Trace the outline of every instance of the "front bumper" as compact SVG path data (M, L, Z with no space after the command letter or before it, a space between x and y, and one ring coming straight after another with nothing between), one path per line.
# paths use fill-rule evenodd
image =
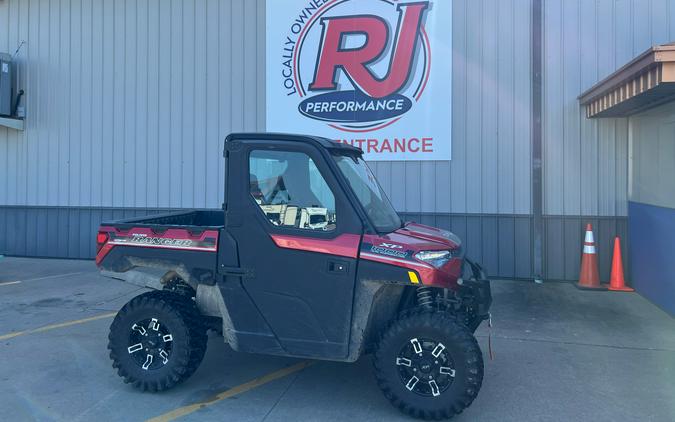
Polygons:
M490 282L481 266L465 258L464 263L461 285L461 293L472 309L475 316L482 321L488 319L490 315L489 311L492 303L492 299Z

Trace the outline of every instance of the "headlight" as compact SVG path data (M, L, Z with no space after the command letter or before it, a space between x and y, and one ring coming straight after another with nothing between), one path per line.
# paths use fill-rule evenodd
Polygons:
M446 250L441 250L437 251L423 251L416 253L414 257L437 268L439 268L449 261L452 257L451 252Z

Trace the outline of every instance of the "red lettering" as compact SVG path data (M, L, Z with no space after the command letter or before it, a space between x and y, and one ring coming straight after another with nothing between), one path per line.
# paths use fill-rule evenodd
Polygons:
M385 150L389 152L392 152L392 149L389 140L386 138L382 141L381 152L385 152Z
M433 152L433 138L422 138L422 151L425 152Z
M370 153L372 148L373 150L374 148L374 152L378 152L377 148L378 140L376 139L368 139L367 144L367 152Z
M403 87L409 78L423 13L428 6L428 2L423 2L398 5L399 23L397 31L398 39L394 40L388 72L384 78L380 79L369 70L368 64L378 58L385 50L389 31L386 22L377 16L335 17L328 17L321 19L323 30L318 62L313 81L309 86L310 90L336 90L337 69L341 68L361 91L374 98L382 98L396 92ZM342 49L343 34L361 33L366 36L366 44L358 48Z
M358 143L358 148L364 149L363 148L363 143L367 141L364 139L355 139L357 140L353 140L357 143Z
M419 143L419 139L415 138L410 138L408 141L408 149L410 152L414 152L414 153L419 151L419 147L418 146L414 148L413 149L413 144L414 142L417 146Z
M394 152L405 152L405 138L404 138L400 140L398 138L394 138Z

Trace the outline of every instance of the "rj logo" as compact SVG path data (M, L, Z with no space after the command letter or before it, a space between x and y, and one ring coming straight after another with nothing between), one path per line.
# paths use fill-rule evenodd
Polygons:
M373 98L383 98L395 93L405 86L412 73L416 47L424 12L430 6L428 1L398 4L397 9L399 16L397 27L394 36L388 70L384 77L378 78L368 66L381 58L386 51L390 35L389 27L384 19L374 15L340 16L321 18L322 32L314 78L309 87L309 91L337 90L337 73L340 68L354 85L363 93ZM365 42L357 48L344 48L345 37L356 34L365 35Z

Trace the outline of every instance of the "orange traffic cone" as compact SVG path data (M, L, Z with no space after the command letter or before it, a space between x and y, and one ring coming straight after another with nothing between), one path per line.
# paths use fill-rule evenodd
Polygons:
M625 284L621 252L620 241L619 237L617 236L614 241L614 248L612 264L610 281L609 290L614 291L631 292L635 290L625 285Z
M582 259L579 280L576 286L582 289L605 290L605 287L601 286L599 276L596 251L593 233L591 224L589 223L586 228Z

